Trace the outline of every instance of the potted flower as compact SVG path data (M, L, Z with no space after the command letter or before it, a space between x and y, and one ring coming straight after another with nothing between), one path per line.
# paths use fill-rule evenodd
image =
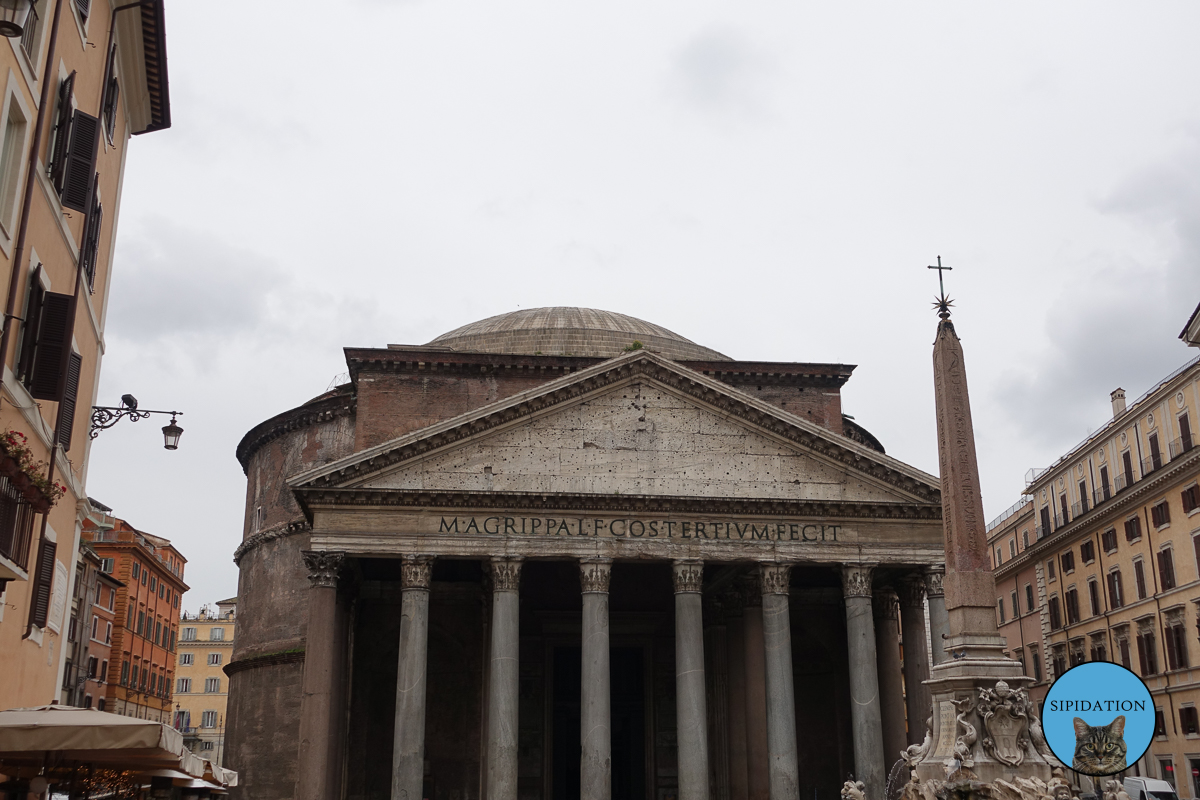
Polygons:
M28 438L23 432L10 430L0 435L0 474L9 478L14 487L19 490L38 513L45 513L65 494L66 486L46 478L42 471L47 467L45 462L35 460L28 446Z

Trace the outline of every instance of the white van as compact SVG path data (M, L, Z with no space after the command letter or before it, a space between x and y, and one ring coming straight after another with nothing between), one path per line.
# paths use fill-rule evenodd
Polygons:
M1126 777L1123 783L1126 792L1132 800L1180 800L1174 788L1167 781L1140 777Z

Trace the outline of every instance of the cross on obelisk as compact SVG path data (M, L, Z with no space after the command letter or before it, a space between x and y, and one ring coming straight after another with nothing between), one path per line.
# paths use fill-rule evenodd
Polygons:
M942 265L941 255L937 255L937 266L930 265L926 267L929 269L936 269L939 273L939 283L940 295L935 299L934 306L938 311L940 319L948 319L950 315L949 309L953 304L951 300L945 295L943 275L945 270L952 270L952 267Z

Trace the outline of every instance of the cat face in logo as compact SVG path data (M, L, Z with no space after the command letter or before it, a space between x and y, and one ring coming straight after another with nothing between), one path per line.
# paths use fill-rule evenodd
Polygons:
M1109 725L1091 726L1078 717L1074 718L1074 727L1076 735L1076 746L1072 768L1081 773L1094 776L1111 775L1126 769L1126 744L1123 738L1125 715L1119 715Z

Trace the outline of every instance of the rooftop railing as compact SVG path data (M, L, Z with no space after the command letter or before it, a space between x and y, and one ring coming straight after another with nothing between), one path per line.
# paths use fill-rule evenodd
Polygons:
M1018 513L1021 509L1030 504L1030 500L1022 499L1015 503L990 522L986 527L986 532L990 532L1008 519Z
M1068 450L1047 468L1032 468L1026 474L1026 486L1030 485L1047 473L1070 459L1080 450L1094 441L1107 435L1109 431L1109 426L1116 417L1114 416L1099 429L1086 437L1076 445ZM1200 356L1191 359L1158 382L1127 406L1120 416L1127 414L1164 386L1196 365L1200 363Z

